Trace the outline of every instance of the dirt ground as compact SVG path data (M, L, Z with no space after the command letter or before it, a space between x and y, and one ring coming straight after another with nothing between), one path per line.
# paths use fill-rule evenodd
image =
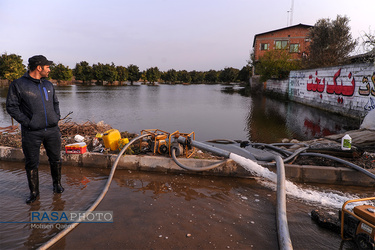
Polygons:
M59 125L62 135L62 150L65 150L65 145L76 142L74 136L78 134L84 137L84 141L86 142L88 151L109 152L108 149L105 149L103 140L101 140L100 135L113 128L104 122L94 123L90 121L81 124L70 121L61 121ZM354 147L349 153L343 154L337 148L339 144L333 140L321 140L320 139L306 142L311 148L307 151L329 154L350 162L366 169L375 169L375 147L366 147L365 150ZM22 147L20 130L18 126L10 126L5 128L0 128L0 145L18 148ZM333 160L321 157L302 156L298 156L290 163L300 165L333 166L337 167L344 166L344 165ZM221 158L212 155L211 153L203 152L201 150L197 150L191 157L201 159ZM130 154L137 154L142 153L139 144L135 143L130 150ZM121 138L127 138L130 140L139 135L133 134L126 132L121 132ZM316 149L316 145L319 145L320 149ZM325 145L322 150L321 145ZM98 137L97 141L93 139ZM102 147L99 146L101 143Z

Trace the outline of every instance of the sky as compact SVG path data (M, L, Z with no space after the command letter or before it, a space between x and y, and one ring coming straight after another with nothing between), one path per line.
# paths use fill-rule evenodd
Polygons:
M254 0L81 0L0 0L0 54L15 54L21 56L26 66L29 57L41 54L58 64L60 63L72 69L81 61L86 61L91 65L99 63L108 64L113 63L117 66L137 65L141 71L155 66L164 71L171 69L193 71L221 70L227 67L241 68L246 65L250 57L254 36L257 34L298 24L314 25L319 19L325 18L336 19L337 15L346 16L350 19L349 23L353 39L361 39L364 33L375 34L374 0L270 0L266 1ZM293 3L293 12L290 12Z

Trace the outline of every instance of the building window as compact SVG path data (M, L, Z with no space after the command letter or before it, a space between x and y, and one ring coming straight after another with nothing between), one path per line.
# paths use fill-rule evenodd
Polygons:
M299 53L299 44L290 44L289 52L292 53Z
M269 44L265 43L261 43L260 48L260 50L268 50L269 48Z
M287 49L288 43L288 41L284 40L280 40L282 41L275 41L275 45L276 49Z

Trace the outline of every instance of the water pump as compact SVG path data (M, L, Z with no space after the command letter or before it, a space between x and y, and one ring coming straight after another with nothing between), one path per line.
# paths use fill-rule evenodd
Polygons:
M375 197L371 197L369 198L350 200L345 202L340 213L341 223L341 236L343 240L350 240L350 239L355 241L359 249L364 250L375 250L375 207L371 205L363 205L355 206L351 212L346 207L347 204L360 201L375 200Z

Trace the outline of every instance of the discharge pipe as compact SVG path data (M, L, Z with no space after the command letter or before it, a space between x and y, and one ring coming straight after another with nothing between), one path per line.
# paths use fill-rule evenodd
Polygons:
M288 225L287 221L286 204L285 177L285 170L284 163L281 157L276 155L272 155L264 157L257 157L257 160L266 161L276 161L277 169L277 212L276 210L277 224L278 240L279 248L283 250L288 250L293 249L292 244L290 237ZM180 143L184 145L190 144L191 146L207 151L211 152L214 154L235 160L239 158L244 158L240 156L222 149L211 146L194 140L188 140L184 137L181 136L176 140ZM188 167L184 166L183 168L195 171L202 171L206 169L211 169L210 166L204 168L196 168ZM176 149L172 148L172 155L177 165L182 166L178 162L176 157L174 153ZM246 161L249 164L258 164L247 158ZM239 164L243 164L243 162L238 162ZM221 164L217 164L218 167Z
M311 156L320 157L332 160L343 164L362 173L375 180L375 174L374 174L367 170L357 165L343 159L326 154L317 153L309 152L303 152L309 148L307 145L303 145L306 146L302 148L297 150L293 153L287 150L282 149L277 147L278 146L287 146L296 145L293 143L276 143L272 144L256 143L252 143L249 145L256 146L266 147L273 150L284 154L289 156L282 161L287 162L293 158L299 155L302 156Z

